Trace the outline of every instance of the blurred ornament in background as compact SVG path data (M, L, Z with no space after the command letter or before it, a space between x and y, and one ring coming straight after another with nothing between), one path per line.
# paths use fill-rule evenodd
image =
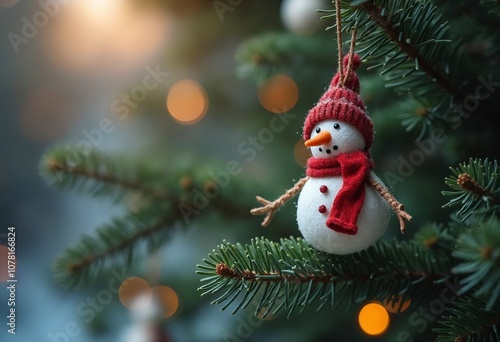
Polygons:
M194 124L201 120L205 115L208 109L209 103L208 97L202 85L195 81L191 80L180 80L171 87L167 96L166 105L168 111L175 121L181 124L186 125Z
M134 324L127 329L123 338L122 342L169 342L170 338L165 330L162 326L147 325L141 324Z
M160 325L152 325L138 324L134 324L126 331L122 341L125 342L167 342L171 341L169 337L164 328Z
M52 18L47 28L43 30L42 43L43 50L50 62L63 73L88 79L106 80L116 78L126 77L142 69L163 50L168 40L171 24L168 14L163 10L158 10L155 5L133 6L130 0L77 0L64 5L57 16Z
M0 7L6 8L10 8L18 4L20 0L0 0Z
M162 324L165 318L171 317L177 311L178 305L178 297L174 290L166 286L156 286L152 288L152 296L145 293L140 294L132 301L131 306L139 309L131 311L133 323L125 332L123 342L166 342L171 341Z
M161 304L155 300L151 300L151 297L144 294L134 299L133 306L136 307L141 307L141 309L132 311L132 319L133 321L131 325L125 332L123 339L124 342L168 342L170 340L162 325L162 321L163 309Z
M152 292L150 284L145 280L141 278L137 277L130 277L122 282L122 284L120 285L118 293L120 301L125 307L133 311L135 310L140 311L145 309L149 307L152 300Z
M258 95L260 103L264 108L273 113L280 114L291 110L296 104L298 100L299 92L297 85L293 79L289 76L284 74L276 74L260 86Z
M22 130L26 137L35 142L44 143L52 142L62 138L69 130L76 117L74 106L70 100L58 90L50 87L43 88L41 87L32 92L26 100L20 114L20 122Z
M329 2L322 0L284 0L281 9L281 18L283 23L288 30L298 35L305 36L311 35L319 31L324 26L324 22L320 19L321 15L317 10L327 8Z

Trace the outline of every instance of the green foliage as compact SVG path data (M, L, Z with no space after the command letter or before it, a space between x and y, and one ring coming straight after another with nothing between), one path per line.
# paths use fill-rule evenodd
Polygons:
M414 130L420 131L418 139L422 138L431 131L441 116L441 113L438 108L434 106L426 98L416 99L410 98L401 105L401 114L397 115L401 122L401 123L405 128L407 132Z
M500 189L500 181L498 175L498 164L496 160L492 162L485 160L471 158L467 163L462 163L456 168L450 168L453 176L445 178L445 182L453 191L443 191L442 194L446 196L454 196L444 207L461 206L457 213L458 216L462 216L464 220L468 218L473 214L477 217L494 214L498 214L500 207L500 199L499 195Z
M450 314L443 316L438 323L440 327L434 329L439 335L435 342L464 342L500 341L500 307L498 303L489 311L483 309L486 303L479 299L469 296L458 299L454 302L448 310Z
M53 267L57 280L67 288L82 288L91 284L104 272L117 267L129 267L144 254L148 255L152 253L168 241L171 236L170 232L177 226L175 222L181 218L178 210L171 209L170 212L158 207L134 213L128 213L124 218L116 218L109 223L97 228L95 236L85 235L73 246L66 249L56 260Z
M448 23L444 21L436 6L427 0L420 0L409 2L404 0L386 1L366 1L361 4L342 0L342 14L343 30L349 32L355 27L358 29L356 52L360 54L364 60L371 64L370 69L377 69L386 78L386 86L395 88L400 94L408 94L413 99L423 105L426 110L418 113L410 112L404 118L403 123L408 130L419 127L421 136L451 107L453 103L463 98L461 87L463 76L463 56L459 40L453 40L448 31ZM334 10L329 10L327 17L335 17ZM413 119L408 118L412 113Z
M116 200L122 200L127 207L125 215L97 228L94 236L88 235L82 237L80 241L62 253L55 262L54 269L57 278L65 287L78 288L91 284L103 273L114 267L128 267L141 256L150 254L168 242L175 228L189 223L200 215L205 207L201 208L194 204L194 198L199 194L219 192L216 196L210 195L210 200L206 197L206 206L211 205L213 209L239 215L248 215L248 209L233 200L241 190L237 186L229 187L223 190L208 176L210 169L197 166L196 161L186 162L190 167L180 167L181 162L175 162L168 157L164 165L160 163L127 162L121 156L108 156L96 150L92 150L85 153L75 146L61 146L50 150L43 156L40 166L42 174L49 184L60 188L78 191L101 197L110 197ZM168 165L175 165L181 169L174 172L168 169Z
M441 288L442 283L450 278L450 258L445 254L438 255L415 244L396 241L379 243L366 250L348 255L333 255L317 251L302 239L293 237L276 243L263 238L257 238L247 245L224 243L214 250L199 268L198 274L207 276L201 280L205 283L199 289L206 295L220 294L212 303L223 304L223 310L233 303L237 303L232 314L245 307L255 298L258 302L256 313L265 316L270 313L275 314L283 310L290 315L296 310L301 312L308 306L316 306L318 310L327 305L335 309L341 302L350 305L370 299L384 300L398 294L418 304L433 297Z
M422 246L427 249L429 249L437 253L442 253L449 254L454 245L455 237L446 229L440 224L432 223L434 224L428 224L420 228L416 233L414 237L415 244Z
M461 286L460 293L466 293L475 288L475 296L487 299L487 309L491 309L500 297L500 223L495 219L478 225L474 228L464 233L459 237L453 256L462 262L453 268L454 273L467 276L460 281Z
M132 165L125 160L117 157L112 157L101 153L94 149L84 151L76 146L56 146L46 152L40 163L41 173L49 185L64 189L87 193L97 197L107 196L119 199L125 195L127 190L134 190L139 188L139 184L135 184L137 171ZM141 188L145 193L152 190Z
M458 280L461 288L447 315L441 317L438 342L499 340L498 325L500 321L500 231L499 227L500 191L497 161L471 159L451 169L452 175L444 181L450 189L442 194L452 198L444 207L457 209L450 222L428 224L418 229L411 241L382 241L363 251L348 255L332 255L317 251L302 239L293 237L275 242L258 237L246 245L225 242L212 251L197 272L203 277L200 292L215 297L212 303L221 304L223 309L233 306L233 314L257 301L256 315L263 317L285 311L289 316L310 307L335 309L342 305L350 306L368 300L411 299L413 309L436 298L447 281ZM500 36L498 32L498 0L452 2L423 0L359 0L342 2L342 19L345 36L354 26L358 30L356 50L369 65L369 70L376 70L383 76L386 86L407 97L397 103L391 100L394 106L404 103L399 119L408 130L419 130L421 138L430 132L435 125L443 121L452 106L461 103L473 79L486 66L496 82ZM192 207L195 189L203 191L215 187L207 175L211 169L198 160L177 163L167 158L155 164L103 154L95 150L85 152L71 146L52 149L42 158L41 171L48 183L60 188L79 191L95 196L122 200L127 209L123 217L114 219L66 250L53 265L57 278L67 287L78 288L91 283L109 268L120 266L128 267L141 256L154 252L168 241L171 234L184 220L180 206L186 205L198 214L202 211ZM336 68L334 37L330 31L328 36L298 37L291 34L274 33L248 40L237 53L239 75L261 82L279 72L304 76L310 81ZM248 218L248 209L254 204L253 195L261 192L251 181L229 187L209 200L211 211ZM373 86L371 107L388 101L381 95L378 84ZM495 128L493 114L482 121L471 118L469 122ZM334 17L334 10L326 10L326 19ZM485 107L496 109L490 102Z
M238 50L236 54L236 58L239 63L237 70L239 76L253 79L259 83L279 72L298 75L303 77L314 73L318 68L322 68L330 70L335 68L332 62L335 61L335 52L333 44L325 45L325 39L322 37L302 37L289 33L269 33L249 40L242 45Z

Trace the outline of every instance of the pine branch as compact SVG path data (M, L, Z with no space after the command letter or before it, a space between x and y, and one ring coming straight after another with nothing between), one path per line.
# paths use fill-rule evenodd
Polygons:
M250 77L254 79L259 83L265 80L280 71L287 73L303 75L311 72L312 69L322 68L330 70L334 70L335 52L333 44L325 46L325 40L321 37L302 37L294 35L290 33L269 33L249 40L242 45L238 50L236 54L236 58L239 63L237 70L239 76L244 77Z
M471 158L468 163L461 163L458 168L450 168L453 176L445 178L445 182L453 191L443 191L441 194L455 197L442 207L461 206L457 213L458 216L462 216L464 220L474 214L476 217L487 216L500 212L500 180L498 176L498 165L497 161L489 162L488 159L483 160Z
M130 213L125 217L114 220L110 223L97 228L95 237L85 236L74 246L67 249L54 263L54 271L58 280L68 288L80 288L91 284L106 270L115 266L130 266L136 258L136 254L142 249L146 253L152 253L164 244L170 236L167 231L176 227L176 222L179 218L179 212L175 209L160 216L158 208L154 210L150 208L138 213Z
M233 313L247 306L254 298L258 298L257 314L265 307L264 317L270 313L274 314L285 309L290 316L295 309L301 311L314 304L318 306L318 310L328 304L333 308L344 300L350 305L368 299L385 299L395 295L401 295L412 299L413 304L428 299L436 294L441 284L453 276L449 273L451 259L444 254L439 256L414 244L395 242L390 243L382 242L363 251L349 255L331 255L317 251L301 238L282 239L279 244L263 239L256 238L248 245L224 243L211 253L197 273L207 276L199 290L203 291L202 295L223 293L211 303L224 303L223 310L236 301L237 303Z
M463 100L464 96L460 90L456 88L453 82L443 74L435 68L433 63L429 60L419 51L415 45L410 44L411 38L408 36L396 26L394 24L388 16L382 14L382 9L375 4L374 1L368 1L360 5L361 8L368 13L371 18L383 29L389 38L391 40L411 59L415 61L420 69L426 73L430 80L435 81L441 85L446 90L453 95L459 100ZM420 27L421 30L426 28Z
M488 299L486 309L491 309L500 297L500 221L493 219L487 222L479 224L473 229L465 232L459 238L456 245L456 249L452 253L454 257L462 262L453 268L453 272L462 276L467 275L460 281L461 287L459 293L463 294L473 289L475 295L481 298Z
M65 286L73 288L91 284L105 270L117 265L130 266L136 254L142 252L152 252L167 242L170 235L168 231L178 226L179 222L189 223L195 218L199 218L203 209L210 204L212 209L234 215L247 217L251 199L245 204L235 201L241 192L237 185L221 187L214 182L208 171L195 164L188 170L175 170L170 177L165 177L165 166L140 163L142 166L125 162L118 157L111 157L94 150L79 155L78 147L56 147L45 154L40 164L43 175L48 182L61 188L81 190L96 196L113 195L118 198L131 193L141 193L140 202L123 217L97 228L95 237L84 236L75 246L67 249L55 262L54 269L57 277ZM179 166L169 159L169 163ZM205 213L212 212L206 209Z
M407 132L418 129L420 130L420 132L417 139L421 139L432 130L435 122L439 120L442 115L434 105L425 99L418 99L409 98L401 104L401 114L397 115L401 122L402 126L404 126Z
M172 199L165 191L147 187L138 178L138 170L132 165L123 161L118 158L105 155L96 150L89 151L83 155L76 146L61 146L49 150L43 157L40 166L42 174L48 183L61 188L70 189L74 189L87 192L95 196L112 195L119 197L127 192L133 191L141 193L159 200L170 200Z
M399 94L405 94L418 103L418 107L406 113L404 120L407 130L421 127L420 138L438 120L444 120L444 113L466 97L463 90L464 82L463 53L458 39L452 40L448 32L448 24L437 11L437 7L428 0L418 0L410 2L403 0L372 0L361 3L349 1L342 1L342 16L343 30L350 32L355 26L358 30L356 51L361 55L363 60L371 64L367 69L378 69L386 79L386 87L394 88ZM332 18L336 15L333 10L327 10L325 18Z
M414 236L413 240L416 244L433 251L434 253L449 254L454 248L456 237L449 229L446 229L441 225L433 223L425 225L418 230Z
M451 313L444 316L437 322L442 326L432 330L440 334L435 342L455 342L478 341L500 341L500 307L498 304L490 311L485 311L484 308L486 303L479 299L469 296L470 297L460 298L451 304L453 306L447 310Z

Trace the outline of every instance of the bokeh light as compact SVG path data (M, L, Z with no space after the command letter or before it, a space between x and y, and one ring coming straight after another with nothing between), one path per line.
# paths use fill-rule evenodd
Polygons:
M8 256L8 247L4 245L0 245L0 282L5 282L9 279L8 274L8 264L7 260Z
M191 80L181 80L172 86L168 94L166 103L167 109L171 116L178 122L185 125L194 124L203 118L208 109L208 97L203 87L198 82Z
M152 6L133 7L129 1L119 0L87 0L71 2L60 6L60 12L57 16L53 17L41 37L42 45L44 52L55 67L67 74L98 80L107 80L111 77L116 78L132 75L149 63L153 57L160 53L168 41L171 25L171 21L165 13Z
M153 287L153 291L155 300L159 301L162 306L164 310L163 313L163 317L166 318L172 317L177 311L179 307L179 299L177 294L174 290L167 286L157 286Z
M114 19L110 16L118 16L122 15L125 10L125 5L128 1L118 0L108 0L104 1L100 0L86 0L84 1L78 1L75 6L77 6L79 10L86 19L91 21L94 25L98 25L101 29L106 29L108 25L112 25Z
M361 328L366 334L374 336L383 334L387 330L390 321L388 313L384 306L377 302L373 302L364 306L359 312L358 321Z
M59 91L51 88L39 88L29 95L20 113L20 122L22 130L26 137L33 141L43 143L55 141L65 135L69 130L75 118L75 112L73 106L68 98Z
M297 163L302 166L305 167L307 166L307 161L308 159L311 155L310 149L308 148L304 145L304 140L300 139L295 143L294 148L294 157Z
M122 284L120 285L118 293L120 301L124 306L131 310L140 310L151 303L152 293L151 287L147 281L141 278L137 277L130 277L122 282ZM149 298L149 300L142 300L145 298ZM141 298L141 301L136 299Z
M0 7L6 8L10 8L18 4L20 0L0 0Z
M276 74L259 87L259 100L262 106L269 111L277 114L289 111L295 106L298 100L299 90L294 80L289 76L282 74Z
M393 299L395 299L391 297L386 299L383 302L384 307L390 312L393 313L401 313L407 310L411 303L411 299L403 300L403 297L398 297L394 302Z

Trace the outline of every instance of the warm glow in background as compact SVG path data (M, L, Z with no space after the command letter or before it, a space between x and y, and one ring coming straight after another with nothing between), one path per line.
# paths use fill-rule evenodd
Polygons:
M360 311L358 317L358 321L361 328L366 334L371 335L381 335L386 331L389 326L390 320L389 315L387 311L384 306L377 302L373 302L365 305Z
M269 111L277 114L289 111L295 106L298 100L299 92L298 88L294 80L290 76L282 74L277 74L272 77L261 86L259 90L259 100L263 107Z
M208 108L208 98L206 93L202 86L198 82L191 80L182 80L172 86L169 91L166 104L167 105L167 109L171 116L179 123L188 125L193 124L201 120L206 113Z

